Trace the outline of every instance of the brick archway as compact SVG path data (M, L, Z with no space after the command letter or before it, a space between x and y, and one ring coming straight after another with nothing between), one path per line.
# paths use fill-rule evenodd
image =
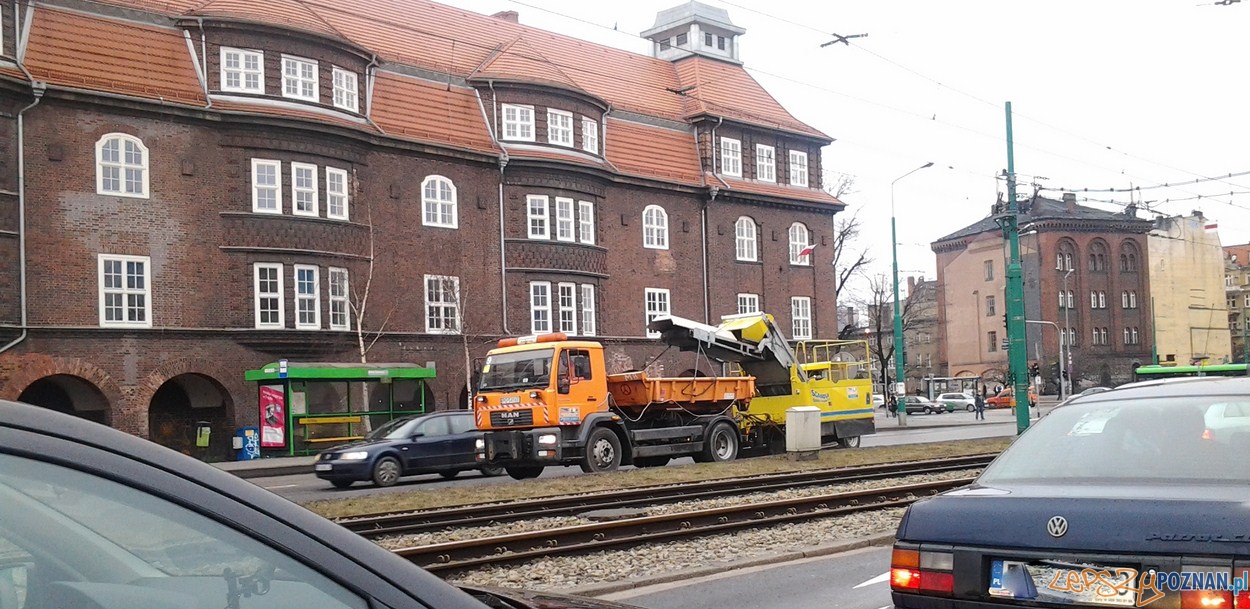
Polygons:
M76 393L98 393L98 399L102 401L104 414L102 423L110 424L117 419L116 412L125 406L125 394L108 373L93 364L78 358L54 357L43 354L23 354L0 358L0 368L5 374L0 376L0 399L17 400L33 385L44 380L63 384L63 388L71 397Z
M228 415L232 421L237 419L239 405L246 402L238 392L241 388L238 383L242 375L236 370L228 371L221 366L208 365L202 360L187 358L181 358L163 363L154 369L136 385L134 392L137 402L145 406L149 405L156 394L167 382L181 375L194 375L205 378L222 390ZM234 383L223 379L235 379Z

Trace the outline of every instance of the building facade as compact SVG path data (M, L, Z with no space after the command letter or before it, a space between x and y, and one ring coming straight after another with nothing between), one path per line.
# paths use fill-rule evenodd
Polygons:
M1019 201L1020 246L1026 319L1036 323L1026 324L1028 360L1039 363L1047 390L1056 391L1061 346L1070 353L1065 364L1075 388L1128 381L1135 367L1150 360L1151 322L1149 312L1150 276L1146 263L1147 237L1152 222L1138 219L1133 207L1120 214L1077 205L1073 194L1065 193L1062 201L1038 197ZM1006 212L1006 204L999 200L988 217L932 243L937 259L937 307L945 365L950 376L978 376L987 382L1005 384L1007 370L1005 278L1006 243L994 217Z
M1217 225L1197 211L1188 216L1158 218L1148 236L1148 254L1151 285L1167 287L1153 291L1150 305L1152 313L1154 332L1152 340L1157 361L1183 365L1194 363L1225 363L1230 361L1231 340L1228 322L1230 309L1226 304L1224 253L1220 243Z
M946 376L942 363L939 335L936 281L913 277L907 277L908 290L904 307L908 314L906 318L907 326L904 330L905 357L906 361L904 370L909 393L927 387L922 379Z
M746 310L767 310L797 339L837 336L829 247L840 201L821 190L821 149L831 138L792 117L737 62L737 34L724 11L696 3L662 14L652 35L657 48L679 46L687 52L644 56L518 24L516 12L485 16L421 0L312 3L286 0L250 5L222 0L56 0L0 3L0 102L8 119L0 119L0 277L13 289L0 291L0 395L78 414L184 450L199 422L212 425L215 452L225 454L233 428L258 422L256 389L242 374L270 362L414 362L438 370L421 399L428 409L463 407L474 363L502 336L560 331L604 341L613 371L648 366L675 375L696 364L663 351L648 335L647 320L665 313L706 321Z
M1241 363L1250 362L1250 329L1247 325L1247 315L1250 315L1250 244L1223 246L1225 259L1224 272L1225 293L1230 334L1230 361Z

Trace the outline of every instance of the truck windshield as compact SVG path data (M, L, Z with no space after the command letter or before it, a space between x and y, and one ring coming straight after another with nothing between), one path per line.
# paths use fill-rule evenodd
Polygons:
M551 368L554 357L554 349L537 350L493 355L488 357L483 366L479 390L495 390L549 385Z

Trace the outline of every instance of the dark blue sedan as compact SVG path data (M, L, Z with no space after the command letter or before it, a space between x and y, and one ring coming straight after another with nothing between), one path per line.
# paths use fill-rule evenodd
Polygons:
M448 411L395 419L369 433L363 440L330 448L320 453L314 465L315 474L339 488L345 488L358 481L371 481L381 487L392 486L403 476L436 473L450 480L462 471L477 470L488 476L501 475L502 469L487 466L477 460L476 442L482 435L476 430L472 411Z
M1250 411L1250 378L1205 378L1165 383L1148 383L1077 398L1043 418L1000 455L971 486L914 503L898 527L891 568L893 605L907 609L986 609L1007 605L1037 607L1068 605L1170 609L1245 609L1250 606L1250 594L1233 583L1250 575L1250 417L1227 416L1229 412Z

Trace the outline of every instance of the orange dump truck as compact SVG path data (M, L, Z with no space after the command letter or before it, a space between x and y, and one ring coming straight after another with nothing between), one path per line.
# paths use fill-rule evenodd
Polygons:
M663 466L673 457L692 456L697 461L728 461L737 457L740 434L735 415L745 410L756 389L753 376L670 378L650 378L640 372L607 375L602 344L591 341L570 340L562 333L504 340L486 356L474 404L477 428L486 432L478 447L480 460L502 467L515 479L537 477L547 465L580 465L585 472L609 471L625 463L641 467Z

